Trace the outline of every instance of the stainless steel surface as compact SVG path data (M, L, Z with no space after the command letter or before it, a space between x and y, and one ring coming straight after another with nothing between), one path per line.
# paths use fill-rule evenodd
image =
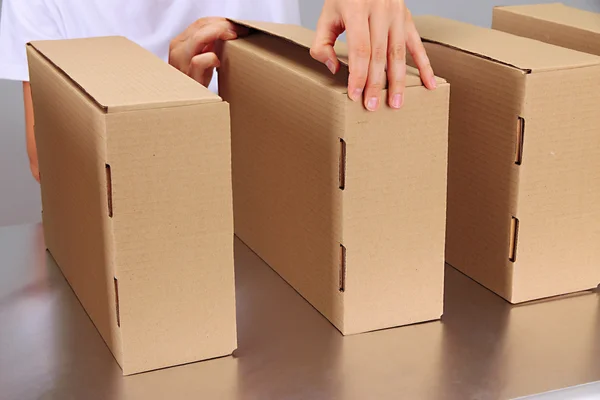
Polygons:
M236 243L236 260L239 348L234 356L122 378L120 369L54 263L44 250L41 228L37 225L0 228L0 400L61 399L109 400L118 399L349 399L482 399L505 399L543 392L600 380L600 295L597 291L520 306L512 306L451 268L446 269L446 303L443 321L344 337L241 242Z
M531 396L523 397L518 400L566 400L564 399L573 400L596 400L600 399L600 381L595 383L592 383L559 390Z
M29 166L25 148L25 132L21 82L0 80L0 188L2 188L0 204L0 226L11 224L36 222L40 220L40 212L41 208L39 190L39 185L30 177ZM491 25L492 7L499 4L509 5L533 3L533 0L478 0L474 1L464 0L459 1L437 0L405 0L414 15L425 14L433 14L485 26ZM315 29L323 4L323 0L299 0L302 25ZM571 6L600 12L600 0L561 0L561 2ZM558 0L535 0L535 3L544 3L554 2Z

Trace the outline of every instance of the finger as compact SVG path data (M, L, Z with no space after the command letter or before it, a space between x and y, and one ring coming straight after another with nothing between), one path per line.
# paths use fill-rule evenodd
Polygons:
M348 94L352 100L357 101L361 99L367 80L371 55L371 41L369 28L368 15L364 9L358 9L361 11L352 13L348 20L345 21L347 35L349 63Z
M365 90L364 103L365 107L370 111L374 111L379 108L381 100L381 94L386 82L386 75L385 71L387 58L388 39L390 28L390 19L388 16L389 10L385 6L380 6L374 9L369 20L370 25L371 53L368 76Z
M171 64L177 67L184 72L188 73L187 67L189 66L192 58L196 55L202 53L203 49L212 44L218 40L229 40L237 38L238 32L243 31L243 28L230 22L225 20L205 25L201 27L185 40L174 48L170 56Z
M190 27L194 30L206 25L219 22L228 21L226 18L212 16L214 17L207 17L201 18L195 21Z
M222 24L229 24L231 29L237 32L238 36L243 36L249 33L249 29L241 25L236 24L222 17L205 17L197 20L184 31L185 37L184 39L192 35L197 31L204 27L209 25Z
M207 88L212 78L213 73L214 69L220 66L220 61L215 53L205 53L194 56L191 60L188 75L195 80Z
M425 49L420 37L414 24L411 19L407 20L406 33L407 37L406 42L409 51L419 71L421 79L424 84L427 88L432 90L436 88L437 84L435 76Z
M388 102L391 107L397 109L401 108L404 102L404 97L406 74L406 45L405 28L404 24L405 18L403 13L395 19L391 26L389 37L389 41L387 57L388 65L387 75L388 81Z
M329 14L323 13L318 22L316 34L313 44L310 49L311 56L316 60L321 62L326 65L333 75L339 70L339 62L333 46L339 36L343 31L343 24L338 19L330 17Z
M201 53L204 47L214 44L215 41L220 40L231 40L236 38L241 34L246 32L247 28L232 23L226 20L205 25L198 29L187 41L188 50L192 57Z
M173 40L179 42L183 42L186 40L194 33L199 29L204 26L209 24L218 22L227 21L224 17L206 17L205 18L201 18L197 20L193 23L189 25L189 26Z

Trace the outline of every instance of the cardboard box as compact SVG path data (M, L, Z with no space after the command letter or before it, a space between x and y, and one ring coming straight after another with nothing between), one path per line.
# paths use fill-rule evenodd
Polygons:
M228 103L142 48L119 36L90 39L33 42L27 47L35 116L35 131L39 155L44 226L46 245L126 375L231 354L236 347L230 142Z
M498 30L560 46L600 56L600 14L569 7L559 3L548 4L502 7L495 7L493 14L493 28Z
M413 69L407 75L406 105L400 112L384 106L376 113L366 112L361 103L349 100L346 91L348 70L345 65L335 77L321 64L310 57L307 47L312 43L314 32L297 26L244 22L255 30L246 38L224 43L219 79L220 93L231 106L235 230L238 236L345 335L437 319L442 314L447 156L447 136L449 85L440 79L437 91L426 91ZM338 54L347 53L343 47L338 47Z
M414 17L435 71L451 83L447 236L446 261L511 302L516 303L594 288L600 280L600 135L600 58L595 56L496 31L436 17Z

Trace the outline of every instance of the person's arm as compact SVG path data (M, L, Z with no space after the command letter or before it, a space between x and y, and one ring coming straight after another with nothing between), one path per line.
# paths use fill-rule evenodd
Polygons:
M339 35L346 31L349 50L349 71L348 94L351 99L357 101L363 99L366 108L373 111L379 108L382 89L388 84L388 104L394 108L399 108L403 105L406 73L406 50L410 52L418 68L424 85L430 89L435 89L436 81L426 53L409 11L406 7L404 0L326 0L318 23L316 39L311 49L311 54L315 59L324 63L335 74L339 68L339 63L333 47Z
M33 40L62 39L58 26L59 17L54 15L47 7L44 0L3 0L0 27L0 79L8 79L23 82L23 93L26 124L25 134L30 167L34 178L39 181L39 172L37 162L37 155L33 127L33 112L30 87L28 82L29 78L26 54L26 43Z
M34 130L34 123L33 106L31 92L31 88L29 82L23 82L23 93L25 113L26 142L27 152L29 160L30 168L33 177L39 182L40 178Z

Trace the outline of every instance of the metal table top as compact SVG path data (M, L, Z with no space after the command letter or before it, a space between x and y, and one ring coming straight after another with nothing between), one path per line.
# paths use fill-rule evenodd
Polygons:
M514 307L450 267L446 268L445 314L441 321L345 337L242 243L237 240L235 248L236 264L239 348L234 356L125 377L50 256L44 250L42 231L38 224L0 228L0 400L50 399L123 400L136 399L307 399L313 400L353 399L502 399L523 396L600 380L600 291L595 291Z

